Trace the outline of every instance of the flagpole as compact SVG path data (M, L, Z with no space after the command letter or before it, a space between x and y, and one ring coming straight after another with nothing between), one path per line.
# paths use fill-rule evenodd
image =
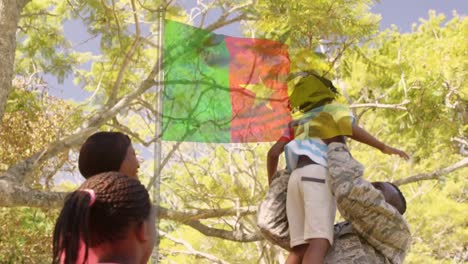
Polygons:
M155 264L159 263L159 256L160 234L159 230L160 214L159 210L161 203L160 193L161 177L161 166L162 146L161 142L162 112L162 94L164 90L164 72L163 68L164 50L164 27L165 11L163 6L161 5L159 9L158 34L158 68L157 83L156 87L155 100L156 113L155 116L155 132L154 155L154 173L153 177L155 178L154 182L153 195L155 207L155 215L156 240L155 247L153 251L153 258Z

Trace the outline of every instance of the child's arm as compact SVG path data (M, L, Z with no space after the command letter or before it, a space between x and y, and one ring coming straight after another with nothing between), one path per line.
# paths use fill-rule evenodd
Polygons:
M276 173L279 157L284 150L284 148L286 145L290 140L284 137L281 137L270 149L268 152L267 157L267 164L268 180L268 184L270 185L272 180L272 176Z
M385 144L374 137L362 128L357 125L353 124L352 127L352 131L353 135L349 137L355 140L373 147L378 149L382 152L386 154L395 154L405 159L409 159L409 156L405 152L389 146L385 145Z

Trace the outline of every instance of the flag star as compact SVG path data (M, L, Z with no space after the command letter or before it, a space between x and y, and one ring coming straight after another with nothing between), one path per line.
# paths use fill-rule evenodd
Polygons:
M274 92L274 90L264 84L262 78L259 78L261 82L254 84L250 84L252 83L240 85L241 87L250 91L255 94L255 99L254 101L253 108L255 108L263 104L267 107L267 108L272 109L271 103L270 105L272 95Z

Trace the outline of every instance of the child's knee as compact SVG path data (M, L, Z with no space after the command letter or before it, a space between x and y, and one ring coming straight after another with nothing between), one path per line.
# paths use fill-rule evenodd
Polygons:
M308 249L311 250L327 251L331 246L329 240L325 238L316 238L308 240Z
M303 257L309 245L310 244L301 244L303 245L299 245L292 248L290 253L300 257Z

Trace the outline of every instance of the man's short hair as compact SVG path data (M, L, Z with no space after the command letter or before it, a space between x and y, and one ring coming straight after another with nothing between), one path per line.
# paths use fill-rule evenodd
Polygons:
M401 208L397 208L400 212L403 215L406 211L406 200L403 194L399 188L394 184L389 182L389 184L393 186L396 189L400 199L401 203Z

